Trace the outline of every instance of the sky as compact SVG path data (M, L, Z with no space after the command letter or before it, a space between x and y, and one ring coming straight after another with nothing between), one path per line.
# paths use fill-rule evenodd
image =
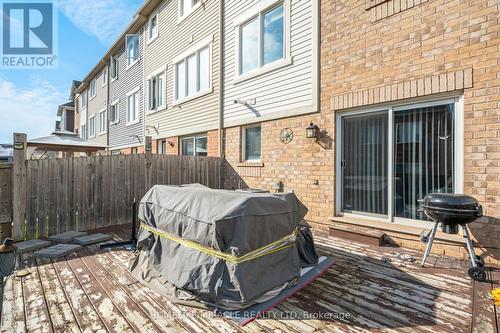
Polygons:
M33 70L20 69L10 70L0 69L0 143L11 143L13 132L27 133L29 139L47 136L54 131L57 109L59 105L68 102L72 80L82 80L93 67L101 58L131 20L134 14L141 4L143 0L59 0L58 28L59 50L59 65L57 69Z

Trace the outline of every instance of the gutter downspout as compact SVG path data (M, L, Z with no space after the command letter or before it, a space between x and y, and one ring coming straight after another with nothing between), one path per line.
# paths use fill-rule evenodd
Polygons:
M220 187L224 189L224 180L225 160L224 141L223 143L224 135L224 71L223 73L224 67L224 0L219 0L219 69L219 106L218 124L219 130L219 157L224 159L221 164L220 177Z

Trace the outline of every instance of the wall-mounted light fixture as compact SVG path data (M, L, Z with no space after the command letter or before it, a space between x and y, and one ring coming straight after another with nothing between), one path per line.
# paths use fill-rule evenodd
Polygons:
M168 140L167 143L172 147L176 146L174 145L176 144L172 141Z
M306 129L306 138L310 139L314 139L313 138L317 140L319 137L320 130L318 126L311 122L309 126Z

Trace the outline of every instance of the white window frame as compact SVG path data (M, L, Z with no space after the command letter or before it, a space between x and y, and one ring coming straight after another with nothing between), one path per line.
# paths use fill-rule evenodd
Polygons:
M203 2L207 0L199 0L195 5L191 4L191 6L188 12L186 13L182 13L182 1L190 1L192 2L194 0L178 0L178 24L180 23L188 17L192 15L197 9L201 7Z
M111 82L112 82L118 79L119 67L119 60L117 56L111 56L110 63L110 74ZM112 73L113 63L116 63L115 74L117 74L113 77Z
M163 110L167 108L166 97L167 99L167 66L163 66L158 69L150 74L147 80L147 92L148 96L147 101L147 108L146 106L147 113L152 113L157 112ZM164 79L164 86L162 91L163 95L163 104L155 107L156 108L150 109L151 95L150 86L151 88L150 81L159 76L162 75L163 73Z
M180 138L180 143L179 147L180 151L179 150L179 155L184 156L199 156L197 155L196 154L196 139L205 138L207 139L207 157L208 155L208 135L206 134L201 134L197 135L194 135L183 137ZM192 140L193 142L193 149L194 155L183 155L182 153L183 147L182 145L183 141L189 141L187 140Z
M89 88L89 101L94 99L96 97L97 93L97 87L96 78L94 78L90 81Z
M177 56L172 60L173 72L174 72L173 79L172 90L173 88L173 101L172 105L178 105L191 100L195 99L199 97L213 92L213 35L210 35ZM187 58L195 53L199 55L199 52L208 47L209 57L209 68L208 89L201 90L196 93L181 98L177 98L177 66L181 61L187 62ZM199 56L197 56L197 76L199 81ZM186 80L186 86L188 83L187 74L188 76L187 65L185 70Z
M89 138L95 138L96 136L96 124L95 117L96 119L96 114L95 114L89 117L88 132L89 130ZM93 125L93 135L92 132L92 123Z
M262 161L262 124L260 123L256 123L258 124L253 124L245 126L242 127L241 146L241 161L246 162L253 163L257 162L257 163ZM249 159L251 160L246 159L246 130L249 129L253 128L257 128L257 127L261 128L261 155L259 159Z
M88 135L87 130L87 124L85 123L86 124L81 124L80 127L80 138L83 138L81 139L87 140L88 137L86 136Z
M110 111L111 111L111 107L113 107L113 105L116 109L116 120L113 121L112 122L110 118L110 125L114 125L120 122L120 107L119 109L120 103L119 105L120 100L118 98L110 103ZM109 112L110 115L112 113L110 112Z
M290 40L291 38L291 29L290 0L267 0L262 2L238 18L234 21L235 35L235 73L233 83L238 83L249 79L281 68L292 64L293 60L291 54ZM283 10L284 28L283 32L284 36L284 58L280 59L268 64L263 65L263 40L262 36L263 32L263 15L280 5L283 5ZM246 73L241 73L241 27L255 18L260 16L259 31L260 36L259 41L259 67Z
M126 41L125 42L125 56L127 65L126 70L128 70L138 63L141 57L140 54L140 35L138 34L127 34L125 37ZM138 42L137 47L138 47L137 54L137 58L135 59L131 62L129 62L128 53L128 46L127 41L128 37L132 37L130 36L134 36L138 38Z
M102 135L107 133L107 109L105 108L99 112L99 135ZM104 114L104 130L102 130L102 119L101 115Z
M339 216L384 222L391 224L398 224L402 225L413 226L417 223L423 228L432 228L435 224L430 222L397 217L394 216L394 208L393 201L394 197L393 182L393 145L394 141L393 134L394 112L398 111L449 104L454 104L455 150L454 162L455 164L455 193L463 193L464 187L464 180L463 176L464 168L464 101L463 96L455 96L457 95L438 98L424 98L408 102L392 103L388 106L380 107L357 108L351 111L339 112L336 115L336 161L335 170L336 186L335 209L336 216ZM388 212L387 217L382 217L343 212L342 209L342 163L342 137L343 133L342 122L342 118L346 116L367 113L380 112L385 111L388 113L388 181Z
M107 85L108 79L108 66L106 66L103 71L102 74L102 87L105 87Z
M86 89L80 96L80 98L81 110L85 110L87 108L88 104L88 97ZM84 102L85 100L85 104Z
M146 28L147 38L147 45L148 45L158 38L159 34L159 17L157 12L151 16L148 21L147 30ZM151 35L151 30L150 32L151 27L151 23L154 18L156 18L156 33L153 35Z
M140 87L136 87L136 88L130 91L126 94L126 126L130 126L136 124L140 122ZM128 113L129 105L129 97L137 93L138 99L138 106L137 110L135 110L136 119L130 121L128 117L129 117L129 111Z

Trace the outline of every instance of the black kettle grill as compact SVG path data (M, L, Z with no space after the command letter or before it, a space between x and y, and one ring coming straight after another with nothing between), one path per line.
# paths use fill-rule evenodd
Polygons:
M464 240L466 244L472 266L468 272L471 278L478 281L486 281L486 272L484 268L484 261L480 256L476 256L474 250L467 225L482 216L482 207L476 199L470 196L459 194L455 194L434 193L428 195L420 201L421 207L421 211L430 219L436 223L433 228L427 236L421 238L428 242L422 264L423 267L427 258L430 253L437 229L440 224L444 233L458 234L460 226L462 228Z

